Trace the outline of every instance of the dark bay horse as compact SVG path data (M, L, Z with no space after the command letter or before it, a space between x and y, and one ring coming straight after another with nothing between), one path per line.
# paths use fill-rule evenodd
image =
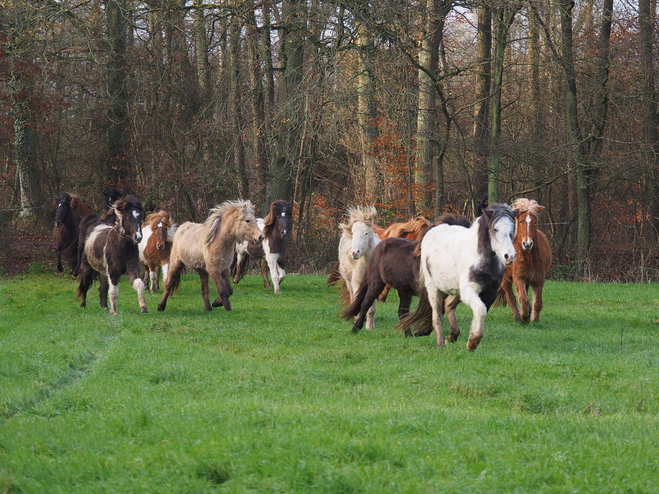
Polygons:
M546 208L539 205L537 201L522 198L513 202L513 207L519 209L520 213L516 220L516 235L514 243L517 255L517 259L513 265L506 267L498 296L495 305L507 305L511 307L515 322L538 321L543 307L542 294L546 276L551 264L552 256L551 246L547 237L537 226L539 213ZM533 296L533 304L532 311L528 295L529 286L532 290ZM520 314L512 287L514 283L521 310Z
M445 341L443 333L443 314L447 298L454 297L468 305L472 309L473 315L470 334L467 346L469 350L475 350L483 336L485 318L490 307L495 302L504 272L504 266L512 264L516 257L513 239L515 228L515 219L519 212L504 204L493 204L483 211L483 215L477 218L469 228L444 221L428 230L419 245L420 265L420 278L423 283L419 304L414 312L404 317L397 326L405 331L417 327L416 334L423 333L431 324L436 334L438 348L448 341L455 341L454 335Z
M142 237L142 229L143 211L142 204L135 198L131 196L121 198L115 202L111 210L102 217L89 235L85 242L79 276L79 285L76 296L81 298L81 307L85 307L87 293L92 283L95 271L100 276L101 284L99 292L101 306L107 309L107 296L109 290L110 298L110 314L117 315L118 286L120 277L124 273L128 274L133 287L137 292L141 312L146 313L147 309L144 294L144 284L140 277L140 268L138 244ZM114 224L107 223L113 216Z
M63 272L62 258L69 262L70 273L74 273L77 262L77 254L79 234L79 228L81 216L73 207L74 198L68 193L64 192L55 199L56 205L56 216L55 225L53 231L53 236L57 260L57 271Z
M270 288L266 267L268 266L275 293L281 293L279 283L284 280L288 248L288 239L292 226L292 207L288 201L279 200L272 203L268 214L263 222L262 230L265 238L262 244L256 244L245 242L237 245L237 255L235 267L235 273L233 279L234 283L238 283L245 273L249 257L259 258L261 262L261 271L264 281L264 288Z

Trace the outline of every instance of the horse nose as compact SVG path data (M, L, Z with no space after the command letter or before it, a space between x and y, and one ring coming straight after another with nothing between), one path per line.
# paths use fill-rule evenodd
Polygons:
M534 243L532 242L534 241L530 241L528 242L524 241L523 240L522 245L523 250L528 251L530 251L532 248Z
M142 239L142 233L138 232L137 232L135 236L137 242L140 242Z
M58 221L55 222L55 226L58 227L60 227L62 224L62 222L58 220Z
M515 261L516 257L516 253L514 253L511 255L506 253L504 256L505 264L508 265L512 264Z
M361 255L361 251L359 250L355 251L352 251L351 254L354 260L355 259L359 259Z
M265 238L264 235L261 234L258 238L257 243L259 243L263 242L264 238Z
M157 244L158 251L159 250L164 250L165 246L164 242L163 244Z
M282 233L283 238L284 237L288 234L288 230L284 229Z

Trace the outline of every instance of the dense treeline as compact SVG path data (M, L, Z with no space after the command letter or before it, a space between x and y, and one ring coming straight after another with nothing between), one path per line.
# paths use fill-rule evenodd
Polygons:
M0 205L3 221L33 221L46 231L52 220L52 198L61 191L76 191L100 211L103 191L112 185L138 196L149 209L164 208L178 221L204 219L213 203L240 197L252 199L261 215L273 199L288 199L295 205L296 235L291 260L297 269L323 269L336 255L337 221L349 204L376 203L381 224L420 215L432 218L447 210L471 216L485 192L492 202L507 202L524 195L546 206L542 227L550 236L556 256L552 273L556 277L645 281L658 278L657 235L659 224L659 134L656 0L614 3L610 0L510 0L398 2L320 1L203 2L199 0L3 0L0 12L0 188Z

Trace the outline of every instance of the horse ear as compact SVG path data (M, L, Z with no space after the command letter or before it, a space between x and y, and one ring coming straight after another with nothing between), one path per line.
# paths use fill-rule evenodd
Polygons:
M516 209L512 210L513 219L514 218L516 218L519 214L520 210L519 209Z
M538 210L537 208L538 213L539 213L546 209L544 206L538 206Z
M492 218L494 211L489 208L487 208L483 210L483 213L490 219Z

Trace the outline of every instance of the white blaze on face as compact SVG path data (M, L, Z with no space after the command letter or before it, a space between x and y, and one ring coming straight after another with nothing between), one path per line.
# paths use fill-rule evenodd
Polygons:
M515 222L507 217L505 217L498 220L494 226L493 231L493 235L491 239L492 248L501 261L506 265L512 264L516 257L516 255L513 241L513 237L515 226Z
M159 222L157 226L158 228L162 228L163 226L162 222Z

